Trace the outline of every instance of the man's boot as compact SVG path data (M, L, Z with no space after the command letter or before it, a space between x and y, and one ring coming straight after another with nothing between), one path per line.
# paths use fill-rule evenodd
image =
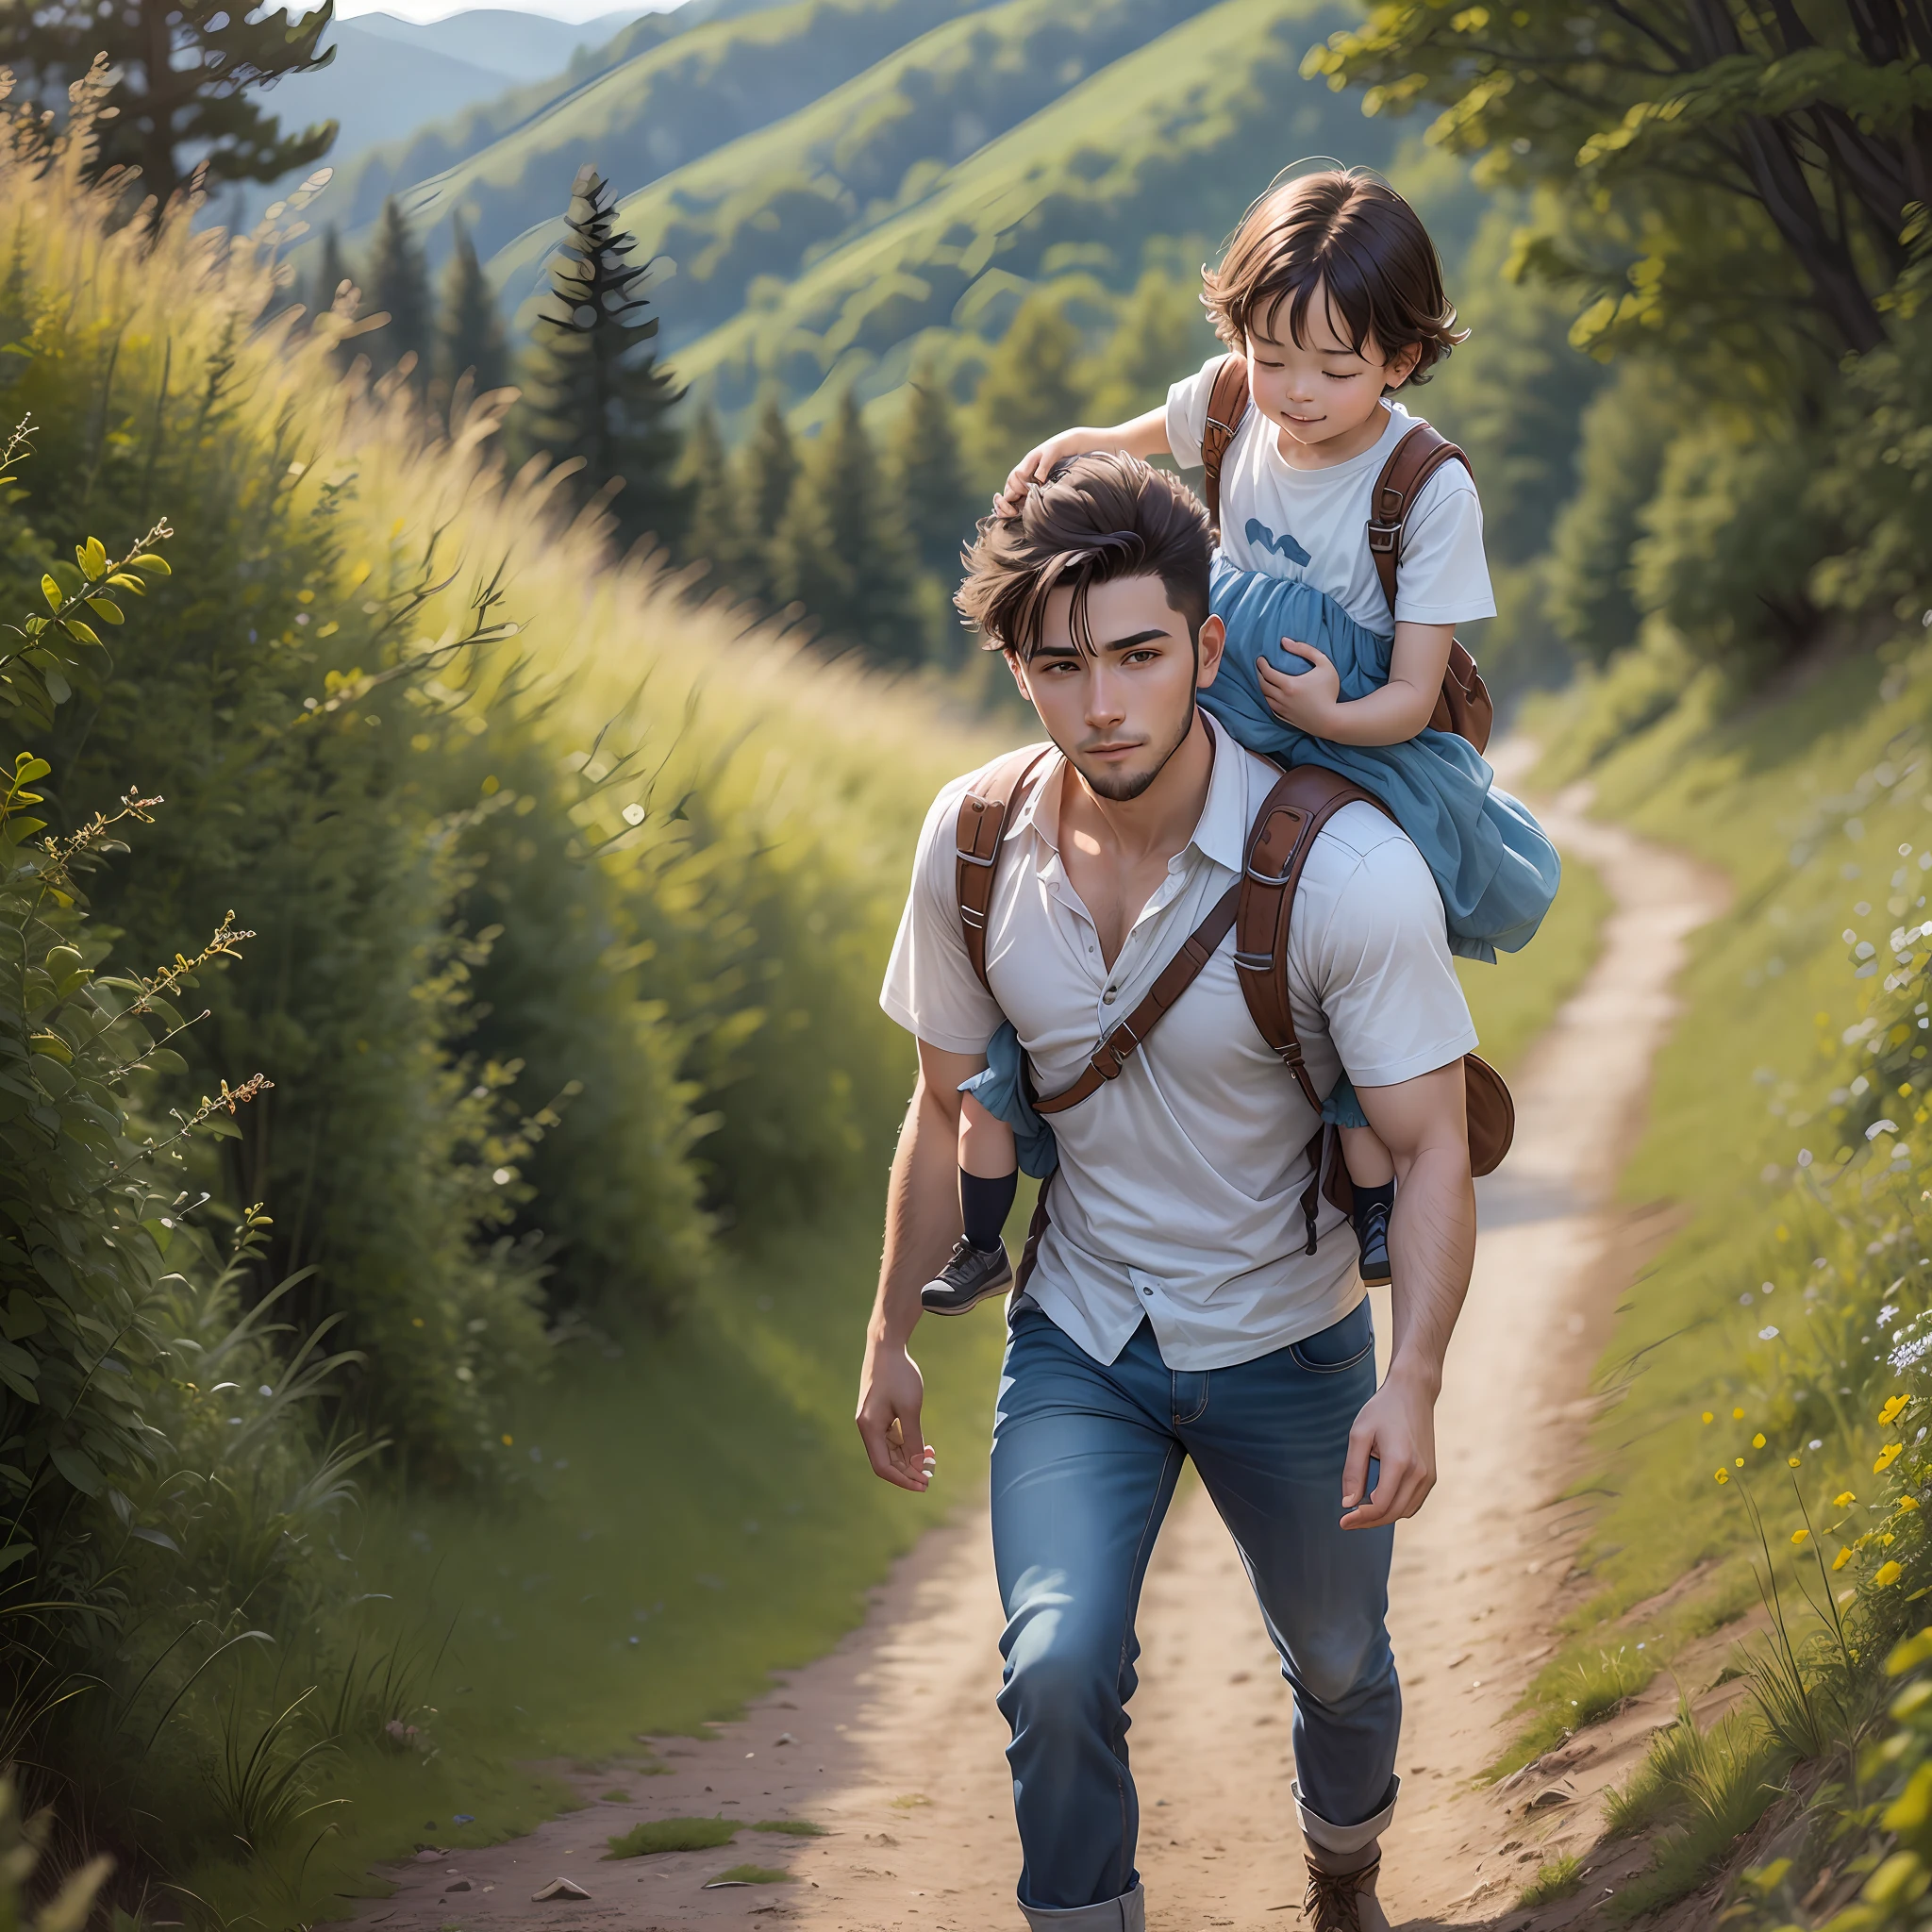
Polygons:
M1360 1853L1336 1855L1310 1844L1307 1848L1308 1881L1303 1907L1309 1932L1390 1932L1390 1922L1375 1893L1380 1863L1378 1847L1372 1845Z

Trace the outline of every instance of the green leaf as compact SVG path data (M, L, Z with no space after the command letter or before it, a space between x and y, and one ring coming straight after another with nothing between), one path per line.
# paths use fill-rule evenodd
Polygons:
M158 1047L145 1056L145 1063L151 1070L158 1073L180 1074L188 1071L187 1062L176 1051L163 1047Z
M75 618L63 620L65 628L79 641L100 648L103 648L96 633L86 624Z
M108 597L94 595L86 599L89 608L109 625L118 625L125 622L124 614L118 606Z
M75 1488L91 1497L99 1494L106 1485L105 1477L93 1460L82 1450L62 1445L54 1447L51 1452L51 1458L61 1475Z
M137 595L145 595L145 586L139 577L125 572L117 572L106 580L109 585Z
M43 1331L47 1325L45 1314L37 1299L24 1288L16 1287L8 1297L4 1313L0 1315L0 1331L8 1341L19 1341Z
M163 557L153 553L142 553L130 559L132 567L142 569L165 577L172 575L171 567Z
M17 755L12 778L16 785L30 783L50 774L53 766L45 759L25 752Z
M10 816L0 822L0 840L10 845L17 845L45 827L46 822L30 816L19 817Z
M105 572L108 561L107 550L97 538L90 536L86 543L85 550L76 553L79 561L90 578L97 578Z
M58 611L65 600L58 584L51 574L43 575L40 586L52 610Z
M8 1545L0 1551L0 1572L34 1555L35 1546L29 1542L20 1542Z

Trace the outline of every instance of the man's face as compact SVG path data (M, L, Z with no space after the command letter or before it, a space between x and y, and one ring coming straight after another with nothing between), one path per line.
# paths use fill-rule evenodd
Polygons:
M1252 394L1257 409L1294 441L1311 449L1346 435L1372 419L1386 390L1399 387L1412 372L1420 350L1413 344L1388 359L1371 338L1359 352L1350 348L1320 285L1311 291L1303 320L1304 344L1292 341L1288 300L1278 303L1271 315L1258 318L1246 341Z
M1035 707L1049 736L1098 797L1121 801L1135 799L1151 785L1192 727L1194 691L1211 683L1221 661L1223 631L1220 620L1210 616L1203 626L1197 653L1184 614L1169 607L1164 585L1156 576L1131 576L1094 586L1085 607L1091 651L1082 651L1073 639L1073 591L1058 590L1048 599L1040 647L1024 662L1011 658L1016 682Z

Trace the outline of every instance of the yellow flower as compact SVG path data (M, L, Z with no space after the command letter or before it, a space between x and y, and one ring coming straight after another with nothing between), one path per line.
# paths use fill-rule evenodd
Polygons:
M1739 1457L1735 1458L1735 1466L1740 1469L1746 1465L1743 1457Z
M1917 1499L1907 1494L1897 1499L1896 1507L1902 1511L1917 1511L1922 1507Z
M1904 1574L1902 1565L1894 1560L1889 1560L1876 1572L1874 1580L1875 1586L1881 1588L1889 1587L1897 1581Z
M513 1446L513 1437L508 1433L504 1433L501 1438L502 1444L507 1447Z
M1901 1441L1885 1445L1874 1464L1874 1474L1884 1473L1902 1453L1904 1445Z
M1847 1507L1856 1502L1856 1497L1854 1493L1848 1491L1842 1492L1833 1499L1833 1507L1840 1508Z
M1714 1416L1712 1411L1706 1409L1702 1415L1702 1420L1704 1424L1708 1424L1714 1421Z
M1720 1485L1726 1484L1730 1478L1728 1471L1720 1467L1714 1474L1714 1479Z
M1734 1420L1742 1420L1744 1415L1743 1407L1740 1407L1733 1409L1732 1414Z
M1877 1419L1882 1426L1889 1426L1907 1406L1909 1398L1905 1393L1894 1393L1884 1405Z
M1833 1573L1840 1571L1851 1561L1853 1552L1849 1545L1840 1550L1831 1566Z
M1762 1450L1766 1445L1766 1438L1761 1432L1752 1438L1752 1447Z
M1794 1454L1787 1457L1789 1467L1795 1469L1801 1466L1801 1457Z
M1807 1529L1802 1527L1791 1533L1790 1541L1793 1546L1802 1545L1807 1540L1809 1533Z

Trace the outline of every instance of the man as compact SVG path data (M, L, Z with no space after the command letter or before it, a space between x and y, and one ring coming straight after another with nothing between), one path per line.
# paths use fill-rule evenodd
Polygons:
M1060 1158L1012 1302L991 1454L993 1553L1006 1611L1004 1710L1024 1859L1018 1902L1033 1931L1141 1932L1146 1907L1133 1861L1139 1812L1125 1751L1139 1587L1184 1457L1191 1456L1240 1548L1295 1697L1296 1795L1317 1932L1379 1932L1377 1844L1395 1805L1399 1694L1384 1621L1393 1522L1417 1510L1434 1482L1433 1404L1473 1259L1474 1229L1460 1061L1475 1039L1448 953L1441 898L1419 854L1372 806L1348 804L1316 840L1295 902L1289 958L1295 1020L1318 1093L1347 1071L1395 1163L1392 1363L1377 1391L1371 1321L1345 1218L1324 1203L1311 1254L1301 1206L1315 1120L1304 1094L1253 1025L1225 941L1115 1079L1052 1120ZM882 1004L917 1037L921 1073L893 1164L881 1276L863 1362L858 1424L876 1474L912 1491L931 1480L909 1333L959 1227L955 1162L961 1083L985 1066L988 1038L1009 1019L1043 1094L1069 1087L1115 1017L1129 1012L1241 871L1248 828L1279 772L1239 748L1194 703L1221 662L1222 626L1208 614L1209 537L1202 508L1176 481L1128 457L1090 455L1066 464L974 545L959 605L1005 655L1056 749L1045 778L1016 802L994 876L981 985L964 942L956 888L956 820L970 776L943 789L924 824Z

